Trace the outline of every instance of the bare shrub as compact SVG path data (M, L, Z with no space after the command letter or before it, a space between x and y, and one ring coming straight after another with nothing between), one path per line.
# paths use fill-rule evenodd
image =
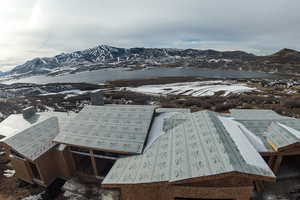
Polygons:
M294 98L288 99L284 101L283 101L282 105L287 108L300 108L300 98L298 97L299 98Z

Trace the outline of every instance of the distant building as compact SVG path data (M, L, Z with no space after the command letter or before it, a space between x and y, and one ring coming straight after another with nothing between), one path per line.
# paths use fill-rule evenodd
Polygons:
M119 189L123 200L159 200L189 198L194 199L249 199L254 189L261 190L264 182L274 182L284 174L282 169L288 167L292 161L293 166L298 166L297 161L300 154L300 124L298 119L281 116L270 110L243 110L233 109L229 115L220 115L214 112L204 111L192 113L187 109L157 108L153 106L123 105L108 105L98 106L86 106L80 113L71 115L56 112L42 113L34 113L24 118L23 115L11 115L0 124L0 133L4 138L0 140L4 146L19 179L32 183L48 186L57 178L67 179L76 176L89 181L102 181L102 187Z

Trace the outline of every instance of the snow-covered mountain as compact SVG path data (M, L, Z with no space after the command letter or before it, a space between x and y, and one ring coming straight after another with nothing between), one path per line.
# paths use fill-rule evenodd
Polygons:
M97 65L104 67L112 66L143 65L146 63L153 65L167 64L174 63L174 60L178 60L186 58L190 58L194 59L196 58L201 61L215 59L216 62L222 61L226 62L232 59L244 59L253 57L255 55L240 51L226 51L222 52L213 50L180 49L162 48L120 48L104 45L100 45L93 48L77 51L70 53L63 53L53 57L37 58L28 61L21 65L16 66L9 74L12 75L24 75L47 74L59 71L72 71L80 69L80 71L91 70L91 66L95 67Z

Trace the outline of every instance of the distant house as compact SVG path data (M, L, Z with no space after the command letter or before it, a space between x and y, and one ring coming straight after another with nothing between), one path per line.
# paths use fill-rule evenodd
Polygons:
M10 158L17 177L27 182L48 186L57 178L68 179L75 176L87 181L102 181L102 187L119 189L123 200L145 199L157 200L189 198L194 199L249 199L254 189L261 189L265 181L272 182L284 175L285 168L298 163L295 159L299 157L300 125L299 120L292 118L281 116L270 110L231 110L230 114L220 115L214 112L202 111L191 113L189 109L157 108L153 106L122 105L87 106L77 114L71 114L54 112L44 113L31 113L23 115L11 115L0 124L0 133L4 138L0 140ZM295 174L300 172L297 168Z

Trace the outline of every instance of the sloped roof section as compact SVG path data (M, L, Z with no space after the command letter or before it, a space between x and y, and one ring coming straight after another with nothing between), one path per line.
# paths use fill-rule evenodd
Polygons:
M4 120L0 123L0 135L3 135L5 138L3 140L15 135L16 134L39 123L43 121L52 117L57 117L59 122L59 127L62 128L68 123L69 119L70 119L76 116L76 114L74 113L58 112L40 112L27 119L24 118L22 114L15 114L11 115Z
M267 152L269 151L265 144L263 139L256 134L251 131L248 129L241 123L237 121L234 121L240 129L245 136L246 136L248 140L252 145L258 152ZM232 118L231 120L233 120Z
M233 117L240 120L278 120L289 119L289 117L282 116L271 110L255 109L231 109L230 112L232 116Z
M263 143L265 147L266 148L258 148L256 149L260 152L272 152L276 151L269 142L268 139L268 129L273 122L279 123L286 126L290 127L299 131L300 129L300 120L294 118L282 116L271 110L248 109L232 109L231 111L230 109L231 115L234 119L235 120L243 125L246 129L260 138ZM256 146L255 144L252 145Z
M171 112L184 113L189 113L192 111L188 108L158 108L154 111L157 113L164 113L169 112L167 113Z
M110 105L106 105L104 106L86 106L60 133L54 140L56 142L70 145L81 146L107 151L112 151L122 153L131 153L133 154L142 153L151 123L153 117L155 106L142 106Z
M149 134L146 145L145 144L144 152L148 150L157 139L162 135L166 133L164 130L165 122L167 120L178 113L174 112L163 112L155 116L154 120L153 120Z
M292 130L292 128L286 126L276 122L273 122L268 128L267 133L266 131L267 137L267 138L271 146L276 150L280 150L280 149L296 143L300 142L300 140L298 136L292 133L297 132L300 134L300 132L296 130Z
M58 117L52 117L45 120L29 128L24 130L13 136L9 138L4 140L3 142L28 159L33 161L42 155L50 149L55 145L52 141L59 132Z
M171 129L165 134L158 138L148 151L142 155L119 159L110 171L103 182L104 185L135 184L158 182L175 182L189 179L205 177L230 172L237 172L259 176L266 178L275 178L273 173L259 154L249 142L242 142L240 138L233 140L234 135L230 134L220 119L214 113L206 111L202 111L196 113L190 114L187 120L183 123ZM245 155L246 149L251 149L250 155ZM249 157L254 158L254 162L249 162Z
M171 117L164 120L163 127L163 131L167 131L185 122L189 118L190 114L186 113L177 113Z

